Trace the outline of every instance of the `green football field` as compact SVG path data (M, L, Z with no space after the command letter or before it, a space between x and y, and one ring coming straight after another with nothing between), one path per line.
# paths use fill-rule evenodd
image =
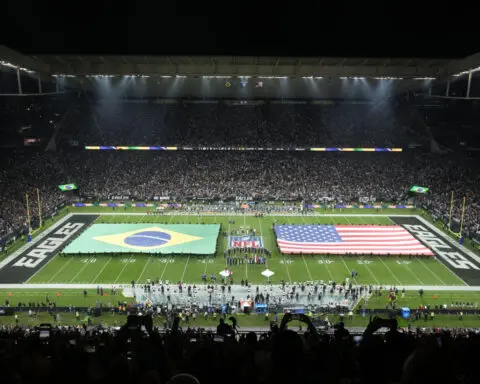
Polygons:
M412 259L405 257L347 256L303 256L299 255L285 256L278 252L272 226L275 220L280 224L394 224L388 217L376 215L366 216L351 215L339 216L269 216L262 218L247 216L180 216L124 215L120 214L116 215L101 215L94 224L122 224L126 225L141 224L222 224L222 231L239 230L246 227L256 229L257 235L262 236L264 246L272 252L272 256L267 260L268 268L276 274L271 279L274 284L283 280L293 282L320 280L328 280L342 281L349 276L351 269L359 272L356 283L365 283L402 286L421 285L427 286L456 285L466 285L460 278L438 261L432 258ZM152 256L145 254L120 254L88 256L76 255L56 256L28 280L28 283L99 284L119 284L132 282L143 283L150 279L160 279L172 282L199 283L203 273L216 275L225 268L224 252L228 245L228 237L220 235L216 257L177 255L173 256L157 254ZM265 270L265 265L253 264L227 266L233 273L234 283L246 278L252 283L264 283L267 279L260 274Z

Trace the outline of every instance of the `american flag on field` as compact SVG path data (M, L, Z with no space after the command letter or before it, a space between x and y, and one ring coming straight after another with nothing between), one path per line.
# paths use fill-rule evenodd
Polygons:
M390 226L366 225L277 225L275 231L279 248L282 253L292 254L296 253L311 254L368 254L372 253L378 255L390 254L395 255L428 255L433 257L434 253L414 237L403 227L395 225Z

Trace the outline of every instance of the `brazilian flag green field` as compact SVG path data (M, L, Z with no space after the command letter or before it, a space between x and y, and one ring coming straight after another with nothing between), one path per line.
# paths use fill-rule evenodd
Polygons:
M150 224L94 224L78 237L64 250L64 254L119 253L133 252L138 253L183 254L213 255L216 251L216 244L220 229L220 224L160 224L152 223Z

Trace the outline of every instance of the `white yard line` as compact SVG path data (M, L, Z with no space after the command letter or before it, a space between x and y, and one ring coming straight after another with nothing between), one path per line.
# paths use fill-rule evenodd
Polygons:
M208 266L207 259L204 259L205 263L205 267L204 272L205 276L207 273L207 268Z
M302 258L308 274L311 281L313 281L314 280L310 270L307 263L304 255L302 255ZM308 225L309 224L305 219L303 215L302 217L302 221L305 222L303 223Z
M71 257L62 267L58 269L56 273L46 282L49 283L56 278L58 274L62 272L73 260L73 257Z
M420 263L437 279L441 282L442 285L446 285L446 284L436 273L432 271L420 257L419 259Z
M166 261L164 269L162 272L161 277L160 275L160 280L163 280L163 276L164 276L166 270L169 263L169 258L167 258Z
M313 281L313 278L307 263L304 255L302 255L302 258L304 262L307 272L311 281Z
M322 214L316 213L314 214L310 214L309 217L342 217L346 216L355 217L372 217L373 215L377 217L410 217L421 218L417 215L410 215L406 214L402 215L388 214L356 214L352 213L348 214L342 213L339 214L331 213ZM145 213L125 212L120 213L104 212L78 212L68 215L91 215L114 216L141 216ZM247 214L228 211L229 212L204 212L202 216L242 216L244 215L254 217L254 213ZM303 216L303 214L293 213L278 213L268 213L264 216L275 217L298 217ZM192 216L192 214L187 214L184 212L165 212L163 216Z
M0 284L0 289L22 290L41 289L53 290L58 289L96 289L97 284L73 283L75 284L55 283L51 284L43 283L41 284ZM424 289L425 291L444 292L450 291L459 292L480 292L480 286L462 286L456 285L452 286L414 285L402 286L408 291L417 291L420 289ZM118 284L112 283L110 284L102 284L103 289L109 289L114 285L120 288L130 288L132 284ZM276 285L274 286L280 287L280 285Z
M372 272L368 266L367 264L362 265L365 267L372 277L376 282L376 283L380 285L380 283L376 277Z
M140 283L141 279L143 276L151 260L152 256L149 256L146 261L144 266L140 274L137 279L135 281Z
M346 214L343 212L338 214L332 213L327 213L323 214L315 213L309 216L313 216L318 222L320 217L345 217L348 222L348 217L371 217L375 218L384 217L388 218L395 217L412 217L417 219L430 230L438 235L457 249L461 249L471 258L480 263L480 257L465 247L461 247L451 238L422 217L418 215L373 214ZM94 212L76 212L68 214L53 225L35 237L33 241L21 247L11 255L0 263L0 268L8 264L27 249L32 246L50 233L56 228L75 215L89 215L112 216L143 216L142 220L145 215L144 213ZM206 213L202 216L239 216L240 214L229 212L224 213L218 212L216 213ZM272 214L268 214L265 216L303 217L303 214L281 214L276 213ZM58 256L54 256L28 279L27 283L53 260ZM464 283L466 288L468 285L456 273L446 266L444 267L460 281ZM164 215L170 216L170 221L175 216L184 216L176 212L170 212ZM374 279L378 281L369 268L365 266ZM422 281L406 266L419 282ZM243 211L244 222L245 224L247 214ZM288 268L285 262L287 274L290 275ZM327 270L331 276L331 273L327 264L326 266ZM168 263L166 263L163 273L165 273ZM209 266L205 263L205 272ZM437 276L438 280L442 280ZM342 259L345 266L345 261Z
M91 283L98 283L97 279L99 278L99 277L103 272L109 263L112 261L113 257L110 257L103 266L95 277L93 278Z
M325 259L323 256L320 256L323 261L324 261L323 265L325 265L325 267L329 276L331 281L335 281L333 274L331 272L329 266L328 268L328 263L325 262ZM315 216L315 221L319 223L320 224L322 224L320 220ZM303 220L305 221L304 218Z
M125 265L124 266L119 273L116 278L114 282L115 285L118 281L120 277L123 272L127 267L127 266L131 264L129 262L125 262ZM129 260L133 257L131 256L126 260Z
M80 269L75 276L71 279L70 284L73 283L73 282L85 269L90 263L89 262L85 262L83 267L81 268ZM90 257L89 257L85 259L83 257L83 260L89 260L92 258Z
M418 274L415 274L407 264L403 264L405 268L409 270L409 271L420 283L421 284L423 285L425 283L416 275Z
M188 264L190 259L190 256L188 256L185 265L180 281L183 283L185 274L187 269Z
M149 256L146 261L144 266L142 269L141 273L137 279L135 281L140 283L141 279L143 276L146 270L152 259L152 256ZM167 225L170 224L174 217L175 216L170 216L169 221L168 219ZM159 216L155 216L156 218ZM142 219L143 221L143 216Z
M384 266L387 269L394 279L395 280L396 280L398 285L402 285L401 281L400 281L390 268L385 262L382 257L377 256L377 259L381 261L381 262ZM372 216L373 220L378 223L378 222L375 217L376 216ZM361 221L363 222L363 218ZM382 224L384 223L379 223Z
M344 256L340 256L340 257L342 260L343 264L347 270L349 278L351 275L351 271L345 261L343 257Z
M398 278L397 278L393 272L384 261L382 258L377 256L377 258L381 261L385 268L389 271L393 278L397 281L398 285L402 285L402 284Z

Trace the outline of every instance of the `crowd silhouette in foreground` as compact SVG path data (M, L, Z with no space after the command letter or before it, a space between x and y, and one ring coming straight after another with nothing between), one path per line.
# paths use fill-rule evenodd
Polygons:
M477 331L465 329L451 330L444 329L411 331L398 329L396 319L373 318L363 334L351 335L341 322L332 334L318 332L307 316L286 314L281 324L264 333L239 333L235 323L221 319L216 332L199 329L180 329L176 320L168 331L153 328L150 317L128 316L126 324L120 328L98 327L41 327L37 328L13 327L0 329L0 369L3 383L97 383L110 382L115 383L184 384L229 382L234 383L379 383L478 383L475 360L480 346L480 336ZM289 331L288 324L293 319L306 323L304 332ZM377 334L378 329L383 329L386 333Z

